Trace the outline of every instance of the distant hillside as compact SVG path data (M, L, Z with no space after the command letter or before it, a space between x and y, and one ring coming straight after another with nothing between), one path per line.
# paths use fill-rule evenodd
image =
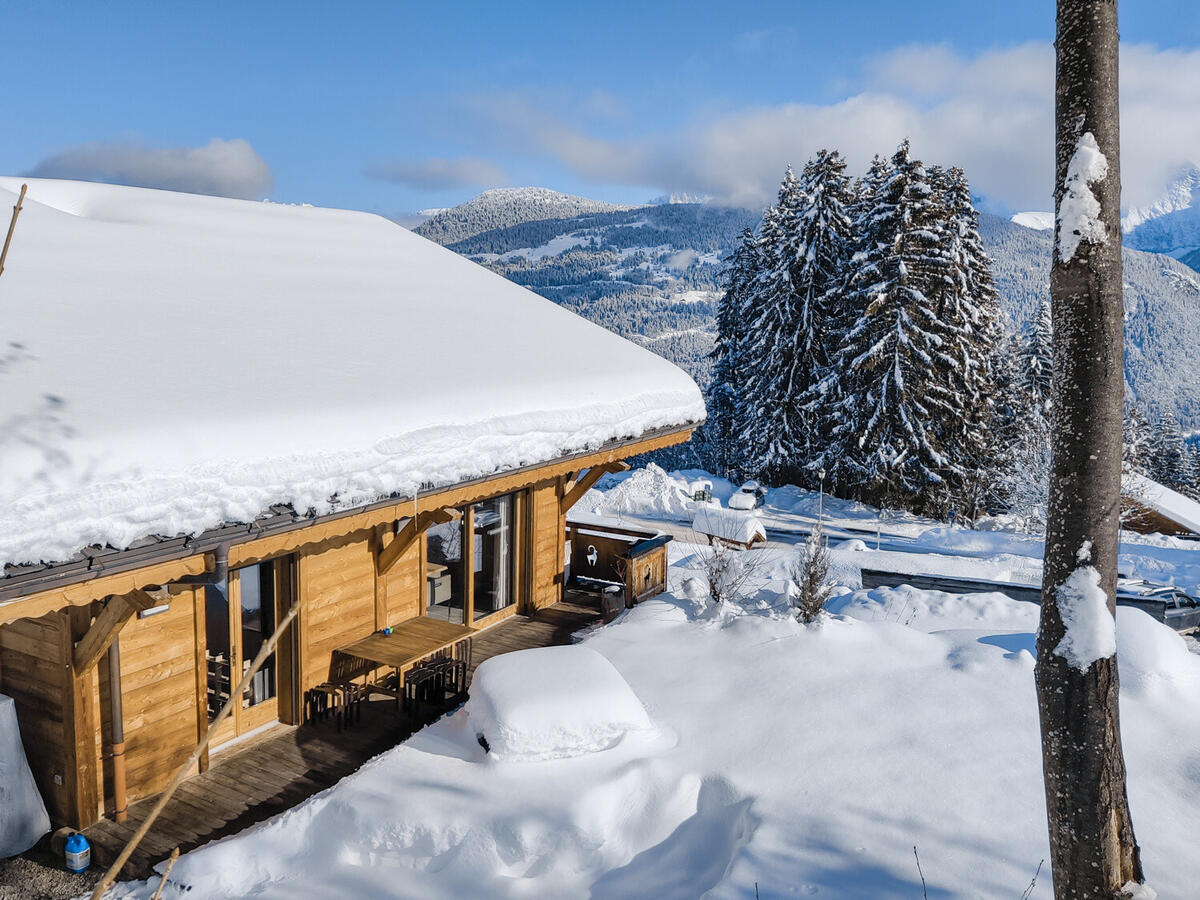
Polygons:
M693 203L589 211L581 214L532 218L526 205L506 221L493 197L485 206L497 217L495 227L443 242L463 254L681 365L702 383L708 382L708 353L712 349L715 306L720 293L724 261L742 228L756 224L762 212ZM1185 429L1200 429L1200 361L1190 349L1200 345L1200 274L1164 255L1125 250L1127 329L1127 376L1131 394L1143 404L1177 414ZM980 217L982 238L994 261L994 271L1009 329L1023 329L1048 291L1052 232L1034 230L986 213ZM447 218L477 201L439 215Z
M486 191L470 201L456 207L437 211L432 217L415 229L420 234L445 246L486 231L529 221L570 217L585 213L614 211L627 208L542 188L525 187L495 189Z
M1123 253L1127 389L1142 406L1177 414L1184 429L1200 428L1200 359L1191 351L1200 341L1200 274L1182 263L1164 255L1125 248ZM1023 328L1049 290L1052 232L1032 230L986 214L981 216L981 235L993 259L996 282L1012 327Z

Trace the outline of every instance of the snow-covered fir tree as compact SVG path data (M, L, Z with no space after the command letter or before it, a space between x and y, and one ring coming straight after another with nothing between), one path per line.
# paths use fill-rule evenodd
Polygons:
M1150 430L1150 438L1147 450L1147 464L1148 474L1153 480L1170 488L1190 495L1194 490L1192 461L1177 420L1172 416L1163 415L1157 418Z
M961 168L932 169L932 182L939 195L950 266L943 277L941 289L932 287L929 295L935 299L935 313L943 340L940 355L947 368L945 374L957 414L940 420L941 446L961 475L950 486L950 502L974 516L988 505L999 466L999 445L991 425L995 418L997 377L995 359L1002 335L998 297L991 271L991 261L984 250L978 228L978 213L974 207L966 175Z
M925 166L911 156L907 140L892 157L890 169L855 223L856 245L842 299L859 316L845 336L824 388L832 398L832 441L820 459L841 492L878 504L897 505L945 514L968 492L969 467L977 464L971 444L976 438L975 412L965 413L991 377L991 365L981 365L977 378L972 354L983 351L973 342L993 333L995 295L981 303L970 296L988 263L980 250L977 271L967 272L968 240L959 230L959 216L950 212L949 192L935 184Z
M1123 471L1150 475L1150 450L1153 437L1153 430L1149 421L1138 406L1131 403L1126 405L1123 428Z
M743 307L749 319L744 354L746 376L743 395L746 413L742 425L741 444L745 454L745 467L750 472L775 481L785 476L790 449L803 438L803 423L795 414L795 394L790 380L796 366L793 335L796 325L795 293L792 275L799 253L799 227L803 198L799 180L789 165L781 183L777 203L765 212L759 236L758 249L760 269L748 292Z
M744 454L740 449L745 371L743 360L747 332L746 309L749 298L749 290L758 275L758 239L752 230L744 229L734 251L727 259L726 286L717 308L715 345L711 355L713 366L708 396L708 419L703 427L707 461L719 475L728 475L743 466Z
M1028 405L1039 409L1047 417L1050 409L1053 369L1052 343L1053 339L1053 326L1050 300L1046 296L1042 301L1025 337L1021 357L1021 387Z
M752 362L746 392L748 407L759 412L746 424L745 445L751 454L748 470L769 480L802 483L818 437L814 414L809 401L812 390L827 373L830 355L829 306L834 289L839 286L846 263L850 224L848 207L852 198L844 161L838 152L822 150L808 163L798 181L789 168L781 186L778 203L764 220L760 258L766 267L757 285L758 315L754 320L748 357Z

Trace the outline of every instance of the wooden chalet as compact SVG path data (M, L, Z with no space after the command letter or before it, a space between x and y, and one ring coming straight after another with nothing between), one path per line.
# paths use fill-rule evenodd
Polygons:
M36 481L1 480L0 692L14 698L26 753L53 821L80 829L162 789L196 746L265 640L295 607L295 618L212 742L214 750L273 724L301 725L309 697L352 658L395 669L402 684L407 666L511 617L562 599L568 510L600 477L633 456L686 440L704 413L698 390L677 368L377 216L93 185L33 181L0 285L0 305L38 362L29 365L37 393L53 391L64 444L47 449L47 460L68 460ZM19 183L0 178L0 206Z

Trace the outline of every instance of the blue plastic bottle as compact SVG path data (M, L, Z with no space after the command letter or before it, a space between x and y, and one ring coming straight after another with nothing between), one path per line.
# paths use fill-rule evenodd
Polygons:
M77 833L68 838L65 845L65 861L67 870L77 874L86 871L90 866L90 844L84 835Z

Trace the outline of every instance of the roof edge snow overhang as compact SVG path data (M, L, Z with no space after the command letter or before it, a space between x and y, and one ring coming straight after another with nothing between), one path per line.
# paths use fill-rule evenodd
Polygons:
M394 495L374 502L319 515L303 516L286 507L274 507L251 523L232 523L208 530L196 536L177 536L122 550L85 548L82 559L24 567L29 570L0 578L0 607L36 594L110 575L115 575L212 551L222 545L236 545L394 506L416 499L412 496ZM607 442L601 446L451 484L441 485L427 492L427 496L484 484L488 482L642 444L655 443L644 452L687 440L699 422L649 430L638 436ZM676 441L666 440L677 435Z

